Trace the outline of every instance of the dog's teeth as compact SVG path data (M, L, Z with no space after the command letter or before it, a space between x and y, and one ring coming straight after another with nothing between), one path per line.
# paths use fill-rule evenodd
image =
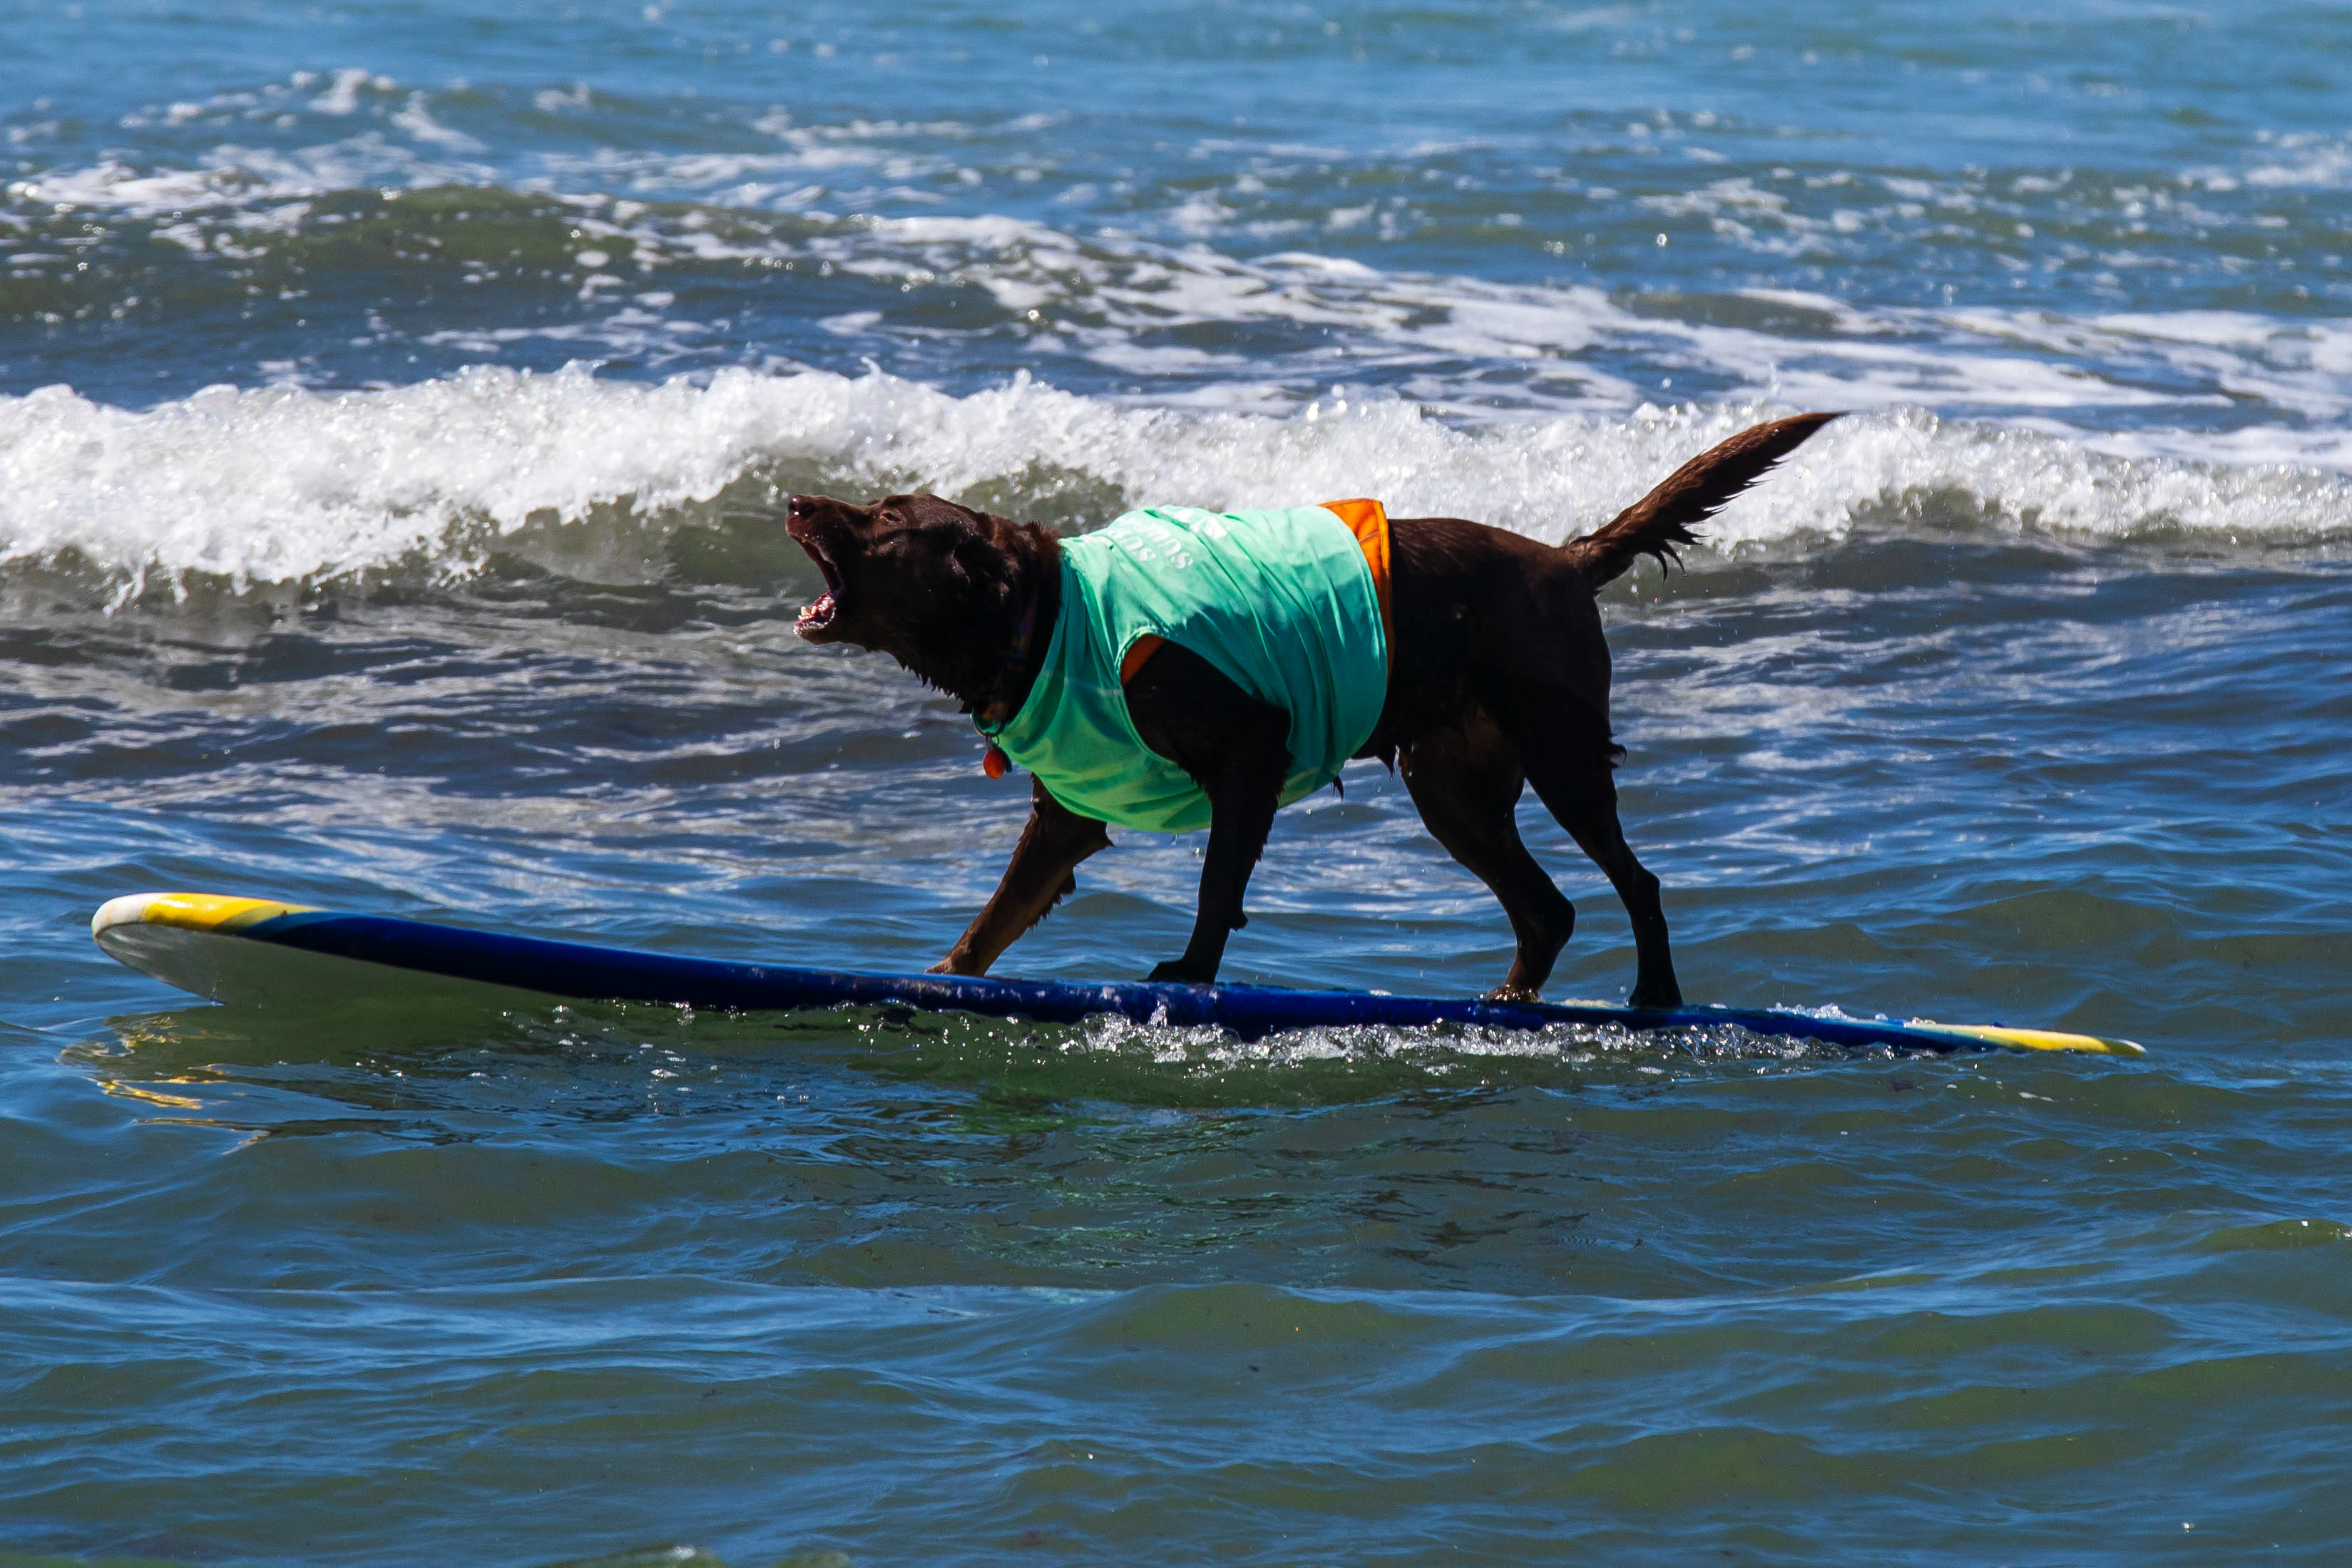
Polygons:
M837 606L834 593L827 591L802 610L797 619L797 628L803 631L820 629L829 624L836 613Z

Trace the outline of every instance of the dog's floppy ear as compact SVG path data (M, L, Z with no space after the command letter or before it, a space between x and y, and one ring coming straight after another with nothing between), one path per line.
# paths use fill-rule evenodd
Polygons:
M976 607L987 612L1000 609L1009 602L1015 591L1015 562L1007 547L1011 526L1003 518L956 505L946 552L957 570L962 589L971 596Z

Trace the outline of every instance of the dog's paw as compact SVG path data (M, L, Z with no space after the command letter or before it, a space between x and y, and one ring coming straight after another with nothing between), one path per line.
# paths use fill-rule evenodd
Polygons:
M1678 987L1670 984L1663 987L1650 988L1636 987L1629 998L1629 1006L1633 1009L1646 1010L1667 1010L1680 1009L1685 1005Z
M1537 988L1506 983L1495 988L1486 994L1485 1000L1497 1002L1533 1004L1541 1001Z
M1150 973L1149 979L1150 983L1177 983L1201 985L1214 983L1215 967L1202 968L1180 958L1160 963Z

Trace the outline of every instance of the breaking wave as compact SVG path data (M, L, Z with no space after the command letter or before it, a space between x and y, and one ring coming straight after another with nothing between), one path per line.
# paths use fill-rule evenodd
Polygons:
M79 564L128 585L195 573L243 583L310 581L406 566L458 577L477 567L488 544L530 526L562 526L616 506L657 527L728 497L824 485L853 493L917 486L1081 528L1137 504L1284 505L1347 494L1381 496L1399 515L1467 515L1549 540L1592 527L1711 441L1784 406L1642 407L1629 418L1573 414L1462 427L1400 400L1326 398L1288 415L1145 408L1064 392L1025 378L962 397L891 376L730 370L655 384L600 379L581 366L547 375L487 366L404 388L341 392L219 387L140 413L98 404L59 386L0 402L0 561ZM1900 412L1860 415L1834 426L1709 528L1709 543L1721 551L1903 520L1930 507L1996 527L2115 539L2172 535L2255 543L2325 542L2352 533L2352 483L2332 473L2100 455L2066 437Z
M58 387L0 401L0 559L16 564L74 562L128 584L198 572L244 584L316 580L410 565L446 577L470 572L489 541L535 524L568 524L615 506L656 525L728 495L792 486L866 491L914 486L1079 528L1147 501L1274 507L1345 494L1381 496L1399 515L1466 515L1549 540L1592 527L1706 444L1784 407L1641 408L1629 418L1572 414L1462 428L1399 400L1321 400L1290 415L1137 408L1023 380L961 398L893 376L730 370L654 385L601 379L578 366L552 375L480 366L422 384L354 392L217 387L142 413L107 407ZM2352 482L2327 473L2106 455L2064 437L1898 412L1849 417L1709 527L1717 551L1900 521L1931 505L1995 526L2116 539L2179 534L2265 544L2332 539L2352 531Z

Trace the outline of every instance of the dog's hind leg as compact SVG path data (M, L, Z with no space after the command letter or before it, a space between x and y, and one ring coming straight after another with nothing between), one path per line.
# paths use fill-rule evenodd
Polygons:
M1635 1008L1673 1008L1682 1005L1657 878L1643 866L1624 839L1619 819L1612 771L1615 752L1605 719L1561 688L1530 685L1495 694L1498 721L1518 751L1528 779L1549 811L1610 880L1630 916L1637 950L1637 978L1629 999Z
M1033 812L994 894L943 960L930 971L982 976L1013 941L1038 923L1061 898L1075 891L1075 867L1084 860L1110 845L1105 823L1065 809L1041 784L1033 780Z
M1429 831L1450 854L1480 879L1501 902L1517 939L1517 952L1506 979L1488 995L1497 1000L1535 1000L1575 925L1574 908L1525 847L1516 825L1515 810L1525 779L1517 752L1486 714L1475 709L1464 728L1433 733L1400 749L1399 759L1405 784Z

